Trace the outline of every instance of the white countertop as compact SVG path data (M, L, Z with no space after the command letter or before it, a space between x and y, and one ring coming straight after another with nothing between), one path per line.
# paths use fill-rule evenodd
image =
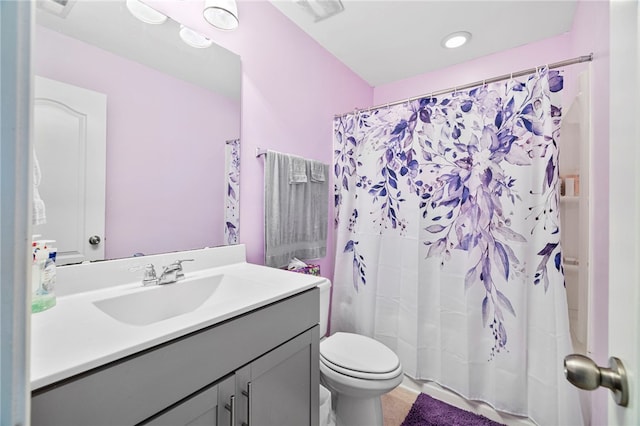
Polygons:
M132 291L141 286L140 281L62 296L58 298L56 306L46 311L31 315L31 385L34 390L187 334L256 309L317 286L325 278L295 273L241 262L187 273L186 277L205 274L222 274L261 284L235 298L225 299L225 303L207 303L191 312L144 326L129 325L116 320L103 312L94 305L93 301L116 296L127 291ZM168 285L181 286L180 282Z

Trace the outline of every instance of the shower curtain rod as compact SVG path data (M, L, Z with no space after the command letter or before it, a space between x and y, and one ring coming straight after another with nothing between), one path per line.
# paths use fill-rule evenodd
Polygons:
M452 87L447 89L431 92L427 94L412 97L401 100L361 109L356 109L353 111L334 115L334 117L342 117L354 112L370 111L375 109L397 105L415 100L463 90L504 80L531 74L538 71L543 66L507 74L459 86ZM593 60L593 53L590 54L546 65L550 69L559 68L571 65L585 62L589 62Z

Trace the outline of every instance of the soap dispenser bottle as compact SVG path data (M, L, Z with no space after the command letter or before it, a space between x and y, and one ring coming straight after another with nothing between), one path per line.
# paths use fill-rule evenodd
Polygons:
M56 270L56 259L57 249L53 247L53 243L55 243L55 240L46 240L46 249L48 253L48 258L45 260L43 274L43 290L48 294L52 296L55 304L55 298Z
M43 241L36 241L33 243L32 278L32 294L31 307L32 313L40 312L53 307L56 303L56 298L52 286L49 290L47 286L52 285L51 280L52 262L48 249ZM52 267L55 268L55 262Z

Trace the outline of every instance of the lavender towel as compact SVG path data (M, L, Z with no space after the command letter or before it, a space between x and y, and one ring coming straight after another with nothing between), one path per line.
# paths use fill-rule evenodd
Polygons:
M417 398L401 426L500 426L501 424L493 421L483 416L479 415L460 409L421 393Z

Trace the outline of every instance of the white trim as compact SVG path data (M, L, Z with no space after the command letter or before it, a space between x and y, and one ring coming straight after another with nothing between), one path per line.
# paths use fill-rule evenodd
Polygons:
M609 280L609 355L621 358L629 376L630 393L629 406L625 408L618 406L609 397L608 425L640 425L639 367L640 359L638 348L640 337L638 333L640 292L638 288L640 281L640 172L638 168L640 160L639 136L640 132L638 99L640 95L639 63L640 55L638 39L640 16L640 8L637 1L626 1L610 2L610 148L609 213L610 217Z
M29 347L29 324L30 320L29 297L29 270L27 261L29 246L32 172L30 174L31 158L30 127L31 117L31 41L32 3L24 1L1 1L0 6L0 197L0 310L0 340L2 344L0 354L0 425L28 425L30 421Z

